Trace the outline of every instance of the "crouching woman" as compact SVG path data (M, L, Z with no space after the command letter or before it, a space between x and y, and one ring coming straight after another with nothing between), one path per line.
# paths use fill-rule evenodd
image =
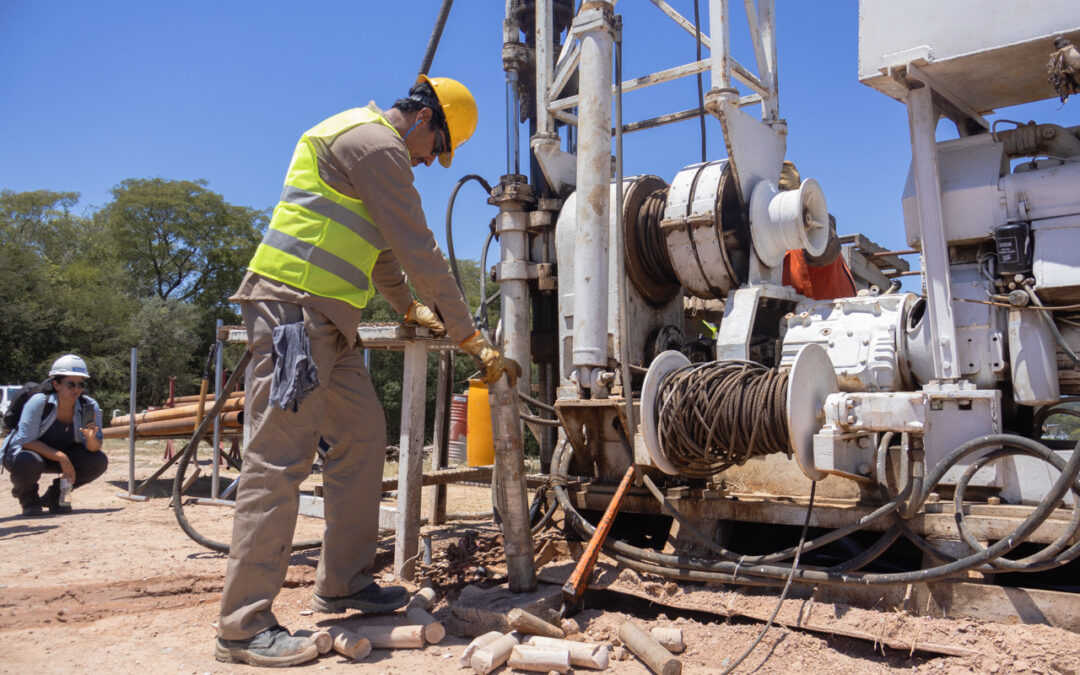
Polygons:
M71 512L70 505L61 500L63 478L73 489L88 483L103 475L108 465L108 457L102 452L101 411L96 401L83 393L89 375L84 359L70 353L52 363L48 378L24 404L17 426L4 442L0 453L13 483L12 495L19 499L24 516L41 515L45 506L52 514ZM39 481L43 473L60 474L43 494L39 495Z

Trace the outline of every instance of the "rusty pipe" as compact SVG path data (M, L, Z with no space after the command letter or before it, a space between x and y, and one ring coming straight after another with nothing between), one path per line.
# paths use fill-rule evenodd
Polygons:
M198 412L198 404L161 409L135 414L135 420L137 424L176 419L196 416ZM223 411L234 411L243 409L245 400L243 396L232 397L224 403ZM123 415L112 418L110 426L129 425L130 415Z
M195 415L182 418L143 423L135 425L135 436L148 435L190 435L197 427ZM237 410L223 413L220 417L222 427L243 427L244 414L243 410ZM127 438L130 431L128 426L121 427L110 427L103 430L103 438Z
M189 404L197 402L200 397L197 393L194 395L189 395L177 397L174 400L174 404ZM243 396L245 392L241 390L233 392L228 395L229 398L233 398ZM206 399L207 401L211 401L215 399L215 394L212 392L208 392Z

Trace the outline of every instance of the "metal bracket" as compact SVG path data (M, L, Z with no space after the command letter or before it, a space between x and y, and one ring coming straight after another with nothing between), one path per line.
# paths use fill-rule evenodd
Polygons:
M611 2L593 2L591 7L587 6L582 8L574 19L569 32L571 37L578 38L586 32L597 30L604 30L610 32L614 39L616 35L615 18Z
M973 121L987 131L991 129L989 122L951 90L913 63L909 63L902 71L908 80L913 80L931 88L935 96L935 103L948 117L956 122L965 119ZM911 88L911 83L907 81L906 85Z

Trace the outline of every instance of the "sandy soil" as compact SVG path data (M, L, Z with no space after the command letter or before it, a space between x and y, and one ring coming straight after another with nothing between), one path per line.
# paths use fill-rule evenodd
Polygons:
M115 672L206 673L254 672L249 667L217 663L211 652L225 557L196 545L179 529L168 501L172 470L150 490L157 497L146 502L124 501L115 495L127 486L126 442L108 446L112 464L106 478L73 493L74 514L24 519L3 478L0 494L0 672L86 672L93 668ZM923 652L891 649L868 641L773 627L736 673L776 673L830 672L836 675L909 671L932 673L1080 673L1080 642L1073 633L1042 626L1006 626L962 619L933 627L973 655L945 657ZM632 620L642 627L675 626L682 628L688 648L681 656L685 672L718 673L758 637L763 624L750 621L667 615L654 608L632 616L616 606L584 611L576 617L590 641L613 641L622 622ZM376 651L359 663L331 653L300 669L336 672L419 673L467 673L456 661L468 639L449 635L442 643L420 650ZM358 626L367 623L404 623L404 615L380 618L310 613L309 602L319 550L297 553L274 609L281 621L293 630L316 630L332 625ZM232 517L228 507L191 506L187 511L197 530L213 538L227 541ZM453 486L450 491L450 511L480 511L488 500L485 489ZM140 447L135 476L146 478L161 461L162 443ZM320 520L301 518L296 539L318 537L323 525ZM645 667L633 658L612 663L609 673L646 673ZM393 539L382 539L377 564L386 575L392 560ZM447 544L464 527L490 528L489 524L458 524L438 540ZM435 616L449 616L445 598L436 607ZM880 612L866 621L887 621L894 613ZM202 478L192 493L207 494L207 482ZM709 592L687 586L678 592L696 595Z

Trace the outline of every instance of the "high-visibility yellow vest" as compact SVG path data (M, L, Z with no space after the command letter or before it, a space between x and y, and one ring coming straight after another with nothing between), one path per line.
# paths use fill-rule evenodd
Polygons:
M383 116L369 108L355 108L333 116L304 133L295 149L280 200L274 210L268 229L248 266L251 271L316 295L341 300L362 309L375 292L370 275L380 251L388 248L369 212L361 200L348 197L331 188L319 175L315 144L326 144L342 133L360 124L377 123L395 129Z

